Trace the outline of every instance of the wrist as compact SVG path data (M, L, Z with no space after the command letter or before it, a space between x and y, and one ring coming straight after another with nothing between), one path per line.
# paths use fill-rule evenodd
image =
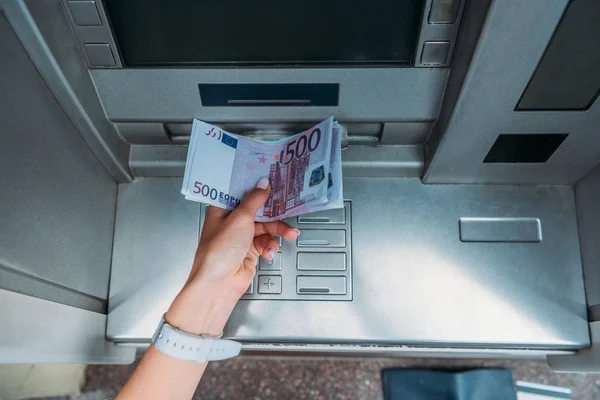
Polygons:
M220 285L210 284L206 282L196 282L192 281L185 285L181 292L178 294L165 316L166 322L180 330L189 333L197 335L208 334L215 336L221 333L237 301L239 296L233 292L225 285Z

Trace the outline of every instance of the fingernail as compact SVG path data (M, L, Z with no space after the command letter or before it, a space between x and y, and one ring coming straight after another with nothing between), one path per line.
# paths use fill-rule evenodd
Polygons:
M274 248L270 248L269 247L268 252L271 257L271 260L274 256Z
M300 234L300 230L296 229L293 230L296 231L298 237Z
M257 184L256 187L263 190L267 189L269 182L268 178L264 177L260 179Z

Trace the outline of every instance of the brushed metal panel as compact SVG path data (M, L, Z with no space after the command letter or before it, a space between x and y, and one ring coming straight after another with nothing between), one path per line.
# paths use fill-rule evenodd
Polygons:
M117 181L126 182L132 179L128 166L129 146L121 140L113 125L108 121L85 63L68 21L71 16L63 7L60 1L17 0L2 2L5 15L19 39L44 81L71 122L102 164ZM90 39L89 43L102 43L107 41ZM99 27L79 27L93 30ZM101 7L101 2L96 2L96 6Z
M59 364L129 364L134 361L136 352L134 348L120 347L105 341L106 315L60 304L0 289L0 320L4 329L0 340L0 364L54 363Z
M538 242L542 241L542 237L541 222L536 218L462 218L459 220L460 234L460 239L464 242Z
M342 152L342 163L343 175L347 177L420 177L423 170L423 155L420 146L371 146L353 145ZM160 146L146 145L136 145L131 148L130 167L136 177L183 177L188 146L178 145L164 145Z
M548 357L547 361L549 365L553 370L558 372L579 373L600 373L600 321L590 323L590 331L592 344L591 347L581 350L572 355L559 355Z
M8 270L19 282L13 279L7 280L5 284L21 291L31 289L47 298L70 297L73 305L90 307L89 299L97 305L107 299L116 201L116 183L82 138L57 102L2 13L0 13L0 58L1 62L0 85L0 118L3 127L0 136L0 186L2 190L0 197L0 268ZM77 293L92 296L86 299ZM2 279L0 287L5 287ZM70 290L74 293L61 293Z
M194 118L226 122L273 122L292 121L296 122L321 120L332 115L344 122L423 121L435 120L438 115L448 72L445 68L292 68L271 69L259 68L207 69L95 69L90 72L109 119L115 122L174 122L189 121ZM201 83L229 83L265 83L340 83L340 106L334 107L202 107L196 86Z
M577 208L577 213L582 257L586 287L587 301L590 306L600 305L600 197L600 164L598 164L590 173L575 186L575 193Z
M598 161L600 153L600 137L597 133L600 125L600 103L596 102L587 112L543 111L513 111L534 72L568 4L569 0L503 0L492 1L474 51L470 53L460 47L469 42L469 37L459 39L458 46L439 119L427 145L427 169L423 178L424 183L445 183L556 184L573 184L583 177ZM569 137L545 164L486 164L482 163L500 133L568 133ZM470 1L465 16L482 1ZM466 18L463 23L464 33L471 29L470 19ZM535 20L535 29L531 28Z
M589 334L572 187L554 186L423 185L418 179L344 178L344 197L352 201L353 301L242 301L238 303L225 330L225 336L248 342L369 344L491 349L520 349L571 350L589 346ZM132 207L118 206L123 213L117 222L117 229L128 229L129 243L114 245L134 248L143 257L124 263L116 250L113 273L120 273L129 283L123 281L120 286L131 285L134 276L145 276L145 283L122 298L119 314L109 313L108 335L112 340L124 342L148 342L162 313L168 307L169 297L185 280L185 276L175 279L173 270L188 271L197 234L192 234L184 200L179 193L180 179L155 179L153 185L163 181L174 181L162 188L173 192L167 196L155 188L152 196L137 195L136 209L146 209L157 200L171 198L170 213L179 208L181 214L160 218L162 234L147 238L147 225L141 223L146 215L157 221L159 216L140 210L137 221L127 219ZM513 218L525 215L538 217L544 226L544 240L540 243L466 243L460 241L457 222L462 216L474 214L497 218ZM172 260L161 253L173 246ZM162 274L161 278L147 280L158 272Z
M132 338L140 337L139 324L146 327L157 325L162 315L183 286L190 272L199 237L200 211L200 203L186 201L180 193L182 179L145 178L119 186L113 255L108 306L110 316L107 323L107 337L111 338L117 334Z

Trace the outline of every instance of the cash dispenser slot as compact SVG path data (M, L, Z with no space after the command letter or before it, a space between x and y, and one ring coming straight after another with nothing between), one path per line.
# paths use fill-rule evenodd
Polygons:
M270 107L279 106L339 106L339 83L327 83L325 84L198 84L202 104L204 107L241 106L261 107L266 106Z

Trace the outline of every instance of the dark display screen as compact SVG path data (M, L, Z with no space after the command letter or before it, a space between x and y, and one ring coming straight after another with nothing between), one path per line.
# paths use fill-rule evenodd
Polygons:
M237 0L103 0L125 64L129 66L232 65L328 65L411 64L423 10L423 0L371 0L367 1L315 0L292 1L278 0L243 1Z

